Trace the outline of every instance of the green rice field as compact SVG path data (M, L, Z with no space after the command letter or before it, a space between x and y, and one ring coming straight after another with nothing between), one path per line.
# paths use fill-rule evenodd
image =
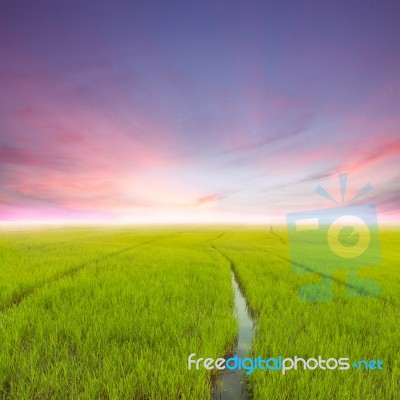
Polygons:
M382 295L376 298L347 296L346 271L336 271L333 277L334 302L308 303L298 301L298 290L302 285L319 280L314 274L294 275L292 269L286 229L277 227L128 227L124 228L70 227L18 231L4 230L0 232L0 390L2 399L211 399L216 370L188 369L188 355L195 353L200 357L224 357L234 348L239 328L234 312L234 296L231 280L232 268L246 298L255 322L255 333L250 356L270 357L347 357L353 360L381 359L385 369L371 371L352 369L344 371L299 370L286 372L256 370L245 378L244 383L252 399L400 399L400 274L398 252L400 241L400 231L393 228L380 229L383 262L380 266L359 269L360 276L380 282Z

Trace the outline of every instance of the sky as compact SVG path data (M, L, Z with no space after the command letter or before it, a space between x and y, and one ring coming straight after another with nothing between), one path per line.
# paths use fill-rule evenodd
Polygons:
M342 205L338 175L348 173L347 194L344 205L367 183L374 189L351 204L376 203L380 221L400 221L400 3L395 1L278 2L274 1L22 1L0 0L0 221L145 223L180 222L283 222L287 213L338 206L314 192L320 184Z

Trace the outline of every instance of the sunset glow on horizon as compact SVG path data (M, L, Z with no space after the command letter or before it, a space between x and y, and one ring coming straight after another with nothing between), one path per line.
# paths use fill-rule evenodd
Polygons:
M359 201L376 203L380 221L400 222L400 117L399 82L400 6L397 2L280 4L276 2L75 2L0 2L0 222L34 222L171 223L195 222L282 223L289 212L332 207L332 203L314 193L319 183L335 198L341 198L337 175L348 173L348 200L369 181L374 189Z

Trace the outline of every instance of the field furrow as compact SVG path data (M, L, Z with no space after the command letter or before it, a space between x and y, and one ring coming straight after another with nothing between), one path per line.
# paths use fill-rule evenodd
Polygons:
M235 341L237 325L232 313L233 297L229 264L205 243L200 244L206 237L188 234L187 240L172 235L167 239L143 243L135 247L135 251L123 249L88 264L73 275L66 275L51 285L40 288L16 308L5 310L1 315L0 346L0 371L2 394L5 398L80 399L208 399L211 391L211 372L206 370L187 371L187 358L190 353L224 355L227 348Z

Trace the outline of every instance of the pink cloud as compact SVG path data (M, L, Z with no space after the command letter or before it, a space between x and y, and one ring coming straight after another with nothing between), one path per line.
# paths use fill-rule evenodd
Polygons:
M211 205L215 204L220 200L221 200L228 196L227 195L219 194L212 194L204 196L203 196L197 199L195 206L196 207L202 207Z

